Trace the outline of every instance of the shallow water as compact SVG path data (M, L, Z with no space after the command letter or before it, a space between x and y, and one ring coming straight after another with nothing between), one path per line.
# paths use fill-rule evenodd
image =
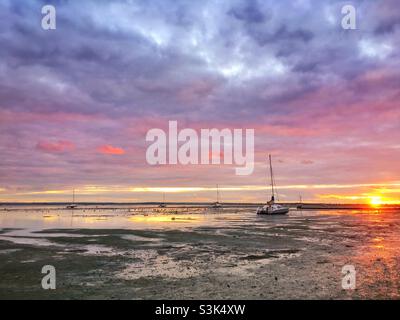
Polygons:
M67 210L60 207L46 207L40 206L20 207L16 206L0 210L0 228L47 229L66 229L77 228L100 229L143 229L186 228L204 226L233 226L247 224L267 227L277 224L284 226L288 224L299 223L310 217L319 217L319 224L314 228L319 228L324 225L324 218L329 228L334 226L333 220L338 217L370 219L379 218L380 211L375 210L367 211L347 210L305 211L291 210L289 214L284 216L256 216L255 209L241 208L212 209L204 208L184 208L180 207L172 208L136 207L116 206L100 206L96 208L87 208L71 210Z

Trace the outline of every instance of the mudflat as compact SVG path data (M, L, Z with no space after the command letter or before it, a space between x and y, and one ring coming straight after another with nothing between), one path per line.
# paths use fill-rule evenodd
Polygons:
M292 211L286 216L257 216L251 209L235 208L213 210L180 208L174 209L158 209L148 208L144 211L122 208L118 210L75 210L71 211L38 208L27 211L21 210L0 212L0 299L251 299L400 299L400 212L393 210L362 210ZM56 268L56 290L44 290L40 284L44 275L40 272L45 264ZM348 290L342 289L342 267L353 264L356 271L356 289Z

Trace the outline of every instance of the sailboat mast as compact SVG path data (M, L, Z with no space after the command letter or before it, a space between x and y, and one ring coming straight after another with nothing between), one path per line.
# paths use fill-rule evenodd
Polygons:
M219 201L219 187L217 183L217 204Z
M75 202L75 189L73 189L73 195L72 204L76 203Z
M271 182L271 191L272 195L271 200L274 201L275 199L274 194L275 196L274 184L273 173L272 162L272 158L270 154L269 157L270 170Z

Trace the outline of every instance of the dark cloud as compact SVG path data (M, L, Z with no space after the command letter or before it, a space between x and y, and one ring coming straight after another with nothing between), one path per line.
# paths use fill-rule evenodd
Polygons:
M400 15L399 17L393 18L390 19L385 21L381 21L378 26L374 30L376 34L380 35L383 34L392 33L395 31L396 27L400 25Z
M273 43L273 44L281 42L285 42L290 41L292 46L298 41L307 43L313 39L314 35L311 31L303 29L288 30L288 28L286 25L282 25L279 29L271 33L270 31L264 30L260 31L260 30L249 31L251 35L260 46L265 46L266 44ZM292 47L292 52L294 48Z
M251 0L253 1L247 1L243 4L241 6L237 6L229 10L228 14L232 15L234 17L239 20L249 24L253 24L264 23L270 16L270 14L262 11L258 5L257 1Z

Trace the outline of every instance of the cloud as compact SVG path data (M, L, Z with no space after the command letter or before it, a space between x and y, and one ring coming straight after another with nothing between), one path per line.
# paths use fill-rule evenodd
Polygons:
M367 57L383 59L387 57L393 50L392 46L390 44L386 43L374 43L369 40L361 40L359 44L360 54Z
M98 149L97 149L100 153L110 155L121 155L125 154L125 151L121 148L116 147L109 145L105 145L98 147Z
M248 23L254 24L255 23L261 23L265 22L268 17L268 13L264 12L262 12L256 1L247 1L243 5L232 8L228 13L235 17L237 19L245 22Z
M63 153L72 151L76 148L75 147L74 143L64 140L61 140L57 141L41 141L37 143L36 148L38 150L47 153L55 153L53 154L59 153Z

